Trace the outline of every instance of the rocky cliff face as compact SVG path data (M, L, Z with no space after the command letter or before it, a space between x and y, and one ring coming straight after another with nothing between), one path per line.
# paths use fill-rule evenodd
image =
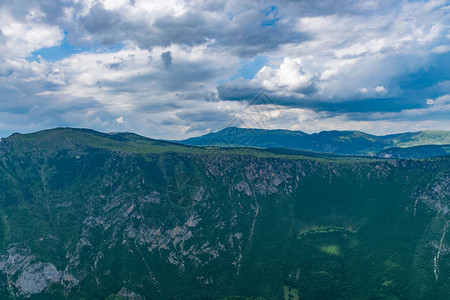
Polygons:
M167 144L164 152L153 148L124 148L118 151L115 143L129 143L127 139L120 140L94 134L93 132L64 132L30 137L17 135L0 143L0 298L54 298L201 299L218 299L234 296L280 299L305 298L368 298L373 297L444 298L449 296L450 279L449 246L447 231L450 194L450 159L445 157L426 160L384 160L315 158L234 151L184 149L175 151Z

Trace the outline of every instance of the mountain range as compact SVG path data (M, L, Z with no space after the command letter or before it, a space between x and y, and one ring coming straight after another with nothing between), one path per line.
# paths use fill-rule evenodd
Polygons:
M86 129L58 128L30 134L15 134L0 141L0 299L220 299L224 300L283 299L450 299L450 242L449 238L450 156L415 159L388 159L340 155L283 148L217 147L197 147L150 139L131 133L102 133ZM396 145L412 145L417 136L412 134Z
M357 131L326 131L310 134L301 131L279 130L270 130L246 128L229 127L219 131L201 136L179 141L184 144L198 146L254 147L265 148L286 148L309 151L325 152L342 155L357 155L374 156L388 158L422 158L450 154L450 131L427 131L411 132L381 136L373 135Z

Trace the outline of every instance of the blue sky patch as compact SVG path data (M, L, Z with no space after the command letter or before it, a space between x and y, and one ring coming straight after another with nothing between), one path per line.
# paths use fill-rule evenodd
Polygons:
M269 59L265 56L256 56L254 59L241 63L241 68L236 75L235 75L230 79L233 80L239 77L243 77L245 79L253 79L255 75L259 72L259 70L267 64L268 60Z
M278 14L278 10L277 6L269 6L271 7L266 7L262 12L266 17L270 17L269 18L262 21L261 25L264 27L273 26L276 22L280 20L280 18L276 18L277 12Z
M67 37L65 37L62 43L58 46L43 48L33 52L27 59L29 61L37 61L39 56L48 61L53 62L63 59L82 52L115 52L119 51L124 48L124 44L118 44L113 46L107 47L100 46L99 44L95 44L90 46L73 46L67 39Z

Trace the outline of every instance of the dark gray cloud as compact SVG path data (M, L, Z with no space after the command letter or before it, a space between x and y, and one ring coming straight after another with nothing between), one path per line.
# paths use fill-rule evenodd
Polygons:
M318 16L340 14L363 15L370 15L374 13L381 14L389 13L398 9L399 8L398 3L391 1L370 1L348 0L342 0L338 1L330 0L313 1L305 0L282 0L277 2L288 10L296 12L300 12L305 16L312 16L310 17Z
M253 1L243 1L238 5L227 5L226 1L211 2L207 1L192 2L185 12L179 15L162 14L150 17L151 12L144 12L132 14L124 8L108 9L103 3L96 1L89 7L84 6L81 2L65 0L56 1L30 1L20 0L5 6L10 6L14 16L20 19L25 19L29 13L29 9L33 8L42 12L41 20L50 24L56 24L66 32L71 43L78 45L98 43L105 46L110 46L127 41L136 42L141 48L150 49L157 46L167 47L174 44L181 44L191 46L202 44L208 41L215 41L216 46L229 47L230 51L244 57L249 57L265 51L275 50L281 45L289 43L297 43L307 39L307 35L296 30L289 11L282 8L276 10L277 14L266 14L267 8ZM68 8L72 9L72 15L67 16ZM284 22L278 22L282 17ZM273 5L266 5L269 9Z
M117 62L113 63L107 64L107 67L112 70L120 70L126 67L126 64L123 62Z
M166 51L161 54L161 58L163 62L163 65L165 69L169 69L172 65L172 56L171 51Z
M162 18L155 21L152 34L139 39L143 47L150 47L156 45L167 46L174 43L177 44L194 45L203 43L208 40L214 40L217 46L227 47L233 52L242 57L250 57L262 52L274 50L281 45L288 43L298 43L307 39L307 35L296 31L290 22L279 23L275 22L269 26L264 26L264 21L271 21L264 13L252 6L249 10L236 13L237 14L229 17L223 17L209 18L198 12L189 12L180 16Z
M100 42L110 44L111 41L114 41L116 32L123 27L121 16L120 18L120 13L112 11L105 9L103 3L96 3L90 10L88 14L80 18L79 21L86 30L90 33L97 34L100 38ZM122 39L115 41L118 42Z

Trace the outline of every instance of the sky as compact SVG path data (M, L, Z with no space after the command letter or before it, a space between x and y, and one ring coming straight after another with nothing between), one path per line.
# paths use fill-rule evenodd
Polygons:
M0 136L5 137L15 132L25 133L62 126L90 128L104 132L126 131L160 139L182 139L215 131L231 126L269 129L283 128L311 133L326 130L357 130L379 135L402 132L437 129L450 130L450 1L442 0L422 1L287 0L273 1L220 0L162 1L138 0L1 0L0 5Z

